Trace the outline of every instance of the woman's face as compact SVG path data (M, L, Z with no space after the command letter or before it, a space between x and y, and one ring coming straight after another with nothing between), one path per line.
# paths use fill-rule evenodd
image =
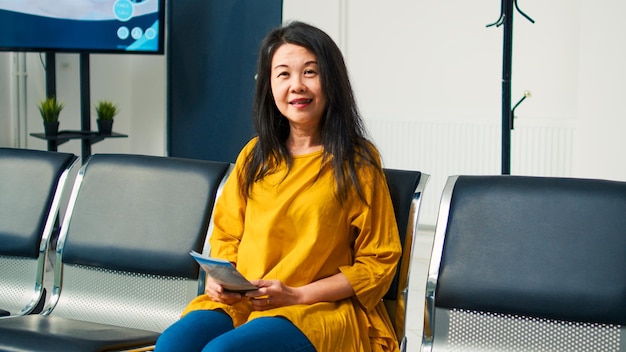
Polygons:
M295 126L302 129L317 129L326 107L326 99L322 89L316 56L304 47L292 44L283 44L276 51L272 59L271 70L271 88L276 105L281 114L289 120L291 126Z

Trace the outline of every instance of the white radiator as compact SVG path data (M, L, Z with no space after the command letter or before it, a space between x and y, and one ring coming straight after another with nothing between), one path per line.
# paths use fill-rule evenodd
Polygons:
M426 225L435 225L440 197L447 178L451 175L484 175L501 173L501 128L499 124L447 122L395 121L367 120L366 124L373 139L382 154L384 166L390 168L419 170L432 176L425 190L420 216L420 223ZM572 162L573 128L566 123L562 126L529 124L516 122L515 128L511 133L511 175L560 176L571 176Z

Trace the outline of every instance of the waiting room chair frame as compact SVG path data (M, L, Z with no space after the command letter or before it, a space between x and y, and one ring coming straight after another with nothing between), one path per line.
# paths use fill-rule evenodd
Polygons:
M72 171L79 161L74 154L15 148L0 148L0 164L3 169L0 173L6 173L7 177L18 183L4 184L11 189L3 191L2 197L13 203L10 209L4 209L5 214L20 211L13 215L20 224L10 224L15 218L3 220L4 224L0 225L0 239L5 242L0 247L0 269L3 281L0 285L0 309L6 312L1 318L9 318L34 313L43 306L45 295L44 282L49 244L56 227L62 197Z
M407 339L406 328L410 275L413 259L415 237L418 230L419 215L424 191L431 175L419 171L392 169L384 169L392 198L400 233L405 226L405 232L400 234L403 249L395 279L383 300L399 340L401 351L406 351ZM403 195L397 193L405 191L402 184L394 184L399 181L410 182L411 177L418 177L408 207L408 214L402 214L405 205L396 203L408 200Z
M623 213L626 208L626 183L603 180L500 175L496 176L449 176L442 194L426 287L422 352L457 351L626 351L626 313L626 220ZM497 241L487 253L468 253L464 243L475 242L480 237L480 246L490 246L483 241ZM502 274L516 277L524 287L514 287L516 279L486 289L486 285ZM440 289L442 270L447 270L445 276L480 282L476 285L465 282L451 283L448 278L444 294ZM475 221L485 210L500 213L484 225ZM578 244L591 243L597 242L601 252L594 256L579 255L595 247ZM445 244L450 226L456 233L452 247ZM463 192L457 202L455 189L462 179L464 183ZM598 273L607 284L595 289L598 282L591 272ZM491 257L506 267L503 272L496 264L489 270L491 259L480 259ZM466 274L466 267L479 267L470 271L483 274ZM493 239L495 233L515 235ZM471 209L457 215L453 208ZM549 274L542 275L541 270L535 270L540 264ZM529 270L536 274L521 275ZM538 284L527 284L529 278ZM490 199L499 191L497 200ZM460 238L461 233L465 234L467 239ZM559 288L552 287L555 280ZM531 238L526 239L522 231ZM447 248L452 254L446 255Z

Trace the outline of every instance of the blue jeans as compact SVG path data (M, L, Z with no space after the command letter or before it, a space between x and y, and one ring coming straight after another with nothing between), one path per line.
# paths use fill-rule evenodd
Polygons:
M306 336L287 319L279 317L269 317L257 318L238 327L234 328L231 318L222 311L198 310L189 313L165 330L158 339L154 352L185 351L220 352L236 351L240 352L251 351L260 352L264 351L278 352L282 351L315 352L315 349Z

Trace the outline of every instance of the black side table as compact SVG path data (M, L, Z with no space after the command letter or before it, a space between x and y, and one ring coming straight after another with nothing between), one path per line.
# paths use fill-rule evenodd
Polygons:
M71 140L78 139L82 141L82 159L83 163L88 159L91 154L91 145L101 141L107 138L125 138L129 136L127 135L114 132L104 135L94 131L66 130L62 130L55 136L47 136L43 133L32 133L29 135L40 139L47 140L48 148L49 151L57 151L58 146Z

